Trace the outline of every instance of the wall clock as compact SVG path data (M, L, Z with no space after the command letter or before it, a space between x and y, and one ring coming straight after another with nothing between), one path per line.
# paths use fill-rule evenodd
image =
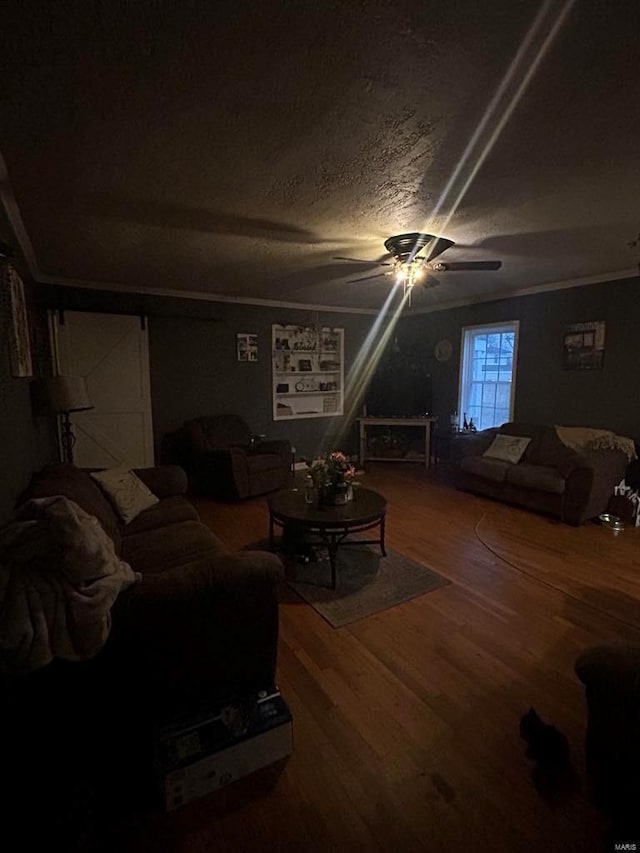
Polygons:
M448 361L452 354L453 349L450 341L446 339L442 339L436 344L434 350L434 354L437 361L442 362Z

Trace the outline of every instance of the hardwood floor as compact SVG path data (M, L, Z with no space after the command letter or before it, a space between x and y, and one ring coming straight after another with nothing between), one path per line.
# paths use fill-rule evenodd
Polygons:
M282 592L278 682L294 716L294 752L288 762L167 815L150 816L139 826L139 837L126 849L186 851L454 851L601 851L603 820L584 797L583 742L586 717L583 689L572 670L576 655L591 645L611 640L640 641L640 530L628 529L618 536L592 523L577 529L522 510L461 493L420 466L376 464L362 481L388 496L387 544L450 578L452 584L336 631L287 587ZM531 706L562 730L570 741L578 788L549 803L535 788L518 729L519 718ZM202 518L234 549L266 538L268 517L264 499L232 505L197 502Z

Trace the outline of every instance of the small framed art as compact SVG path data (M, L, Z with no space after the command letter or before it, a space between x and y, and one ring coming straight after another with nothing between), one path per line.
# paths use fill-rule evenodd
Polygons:
M249 333L237 333L236 339L237 360L247 362L258 362L258 335Z
M601 369L604 363L605 341L605 321L596 321L595 322L579 323L570 325L565 328L563 344L563 368L569 370L586 370Z

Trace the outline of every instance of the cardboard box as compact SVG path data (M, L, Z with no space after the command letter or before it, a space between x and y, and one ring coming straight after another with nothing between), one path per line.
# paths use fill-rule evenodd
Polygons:
M268 694L265 690L257 696L238 704L214 709L203 709L192 715L184 715L159 729L156 735L156 767L166 810L170 811L286 757L292 751L292 720L289 707L276 689Z

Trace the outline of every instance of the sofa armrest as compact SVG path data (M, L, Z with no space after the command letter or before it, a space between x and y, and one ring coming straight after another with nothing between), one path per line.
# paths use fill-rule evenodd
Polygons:
M228 554L219 554L208 556L179 567L145 575L135 591L135 597L154 601L154 606L167 602L177 607L186 599L190 607L202 607L202 597L209 597L214 604L219 595L236 598L240 604L273 588L284 576L283 564L276 555L265 551L245 551Z
M492 428L476 433L461 434L459 435L454 434L452 444L452 450L455 459L460 459L471 456L481 456L491 445L495 437L499 432L499 428Z
M176 495L181 495L186 493L188 484L186 472L180 466L174 465L162 465L153 467L140 469L134 469L134 472L151 491L159 498L164 498Z
M291 452L291 445L289 441L284 439L264 440L257 443L255 448L256 452L260 453L279 454L285 456L290 456Z
M248 551L202 557L180 567L145 576L140 584L130 588L119 597L114 608L112 634L104 649L116 663L115 679L130 683L137 702L164 708L220 693L249 690L274 682L277 654L278 626L277 583L284 573L281 561L269 552Z
M625 454L619 451L605 450L594 450L567 458L565 464L557 467L566 480L564 519L570 523L579 524L605 511L614 488L624 476L627 462Z
M588 712L586 742L586 761L588 784L591 796L613 821L624 825L631 817L635 818L640 797L640 777L638 770L640 759L640 645L609 645L589 649L578 658L575 665L576 673L585 685Z
M202 459L221 460L233 457L237 459L246 458L249 449L247 445L236 444L223 447L214 447L203 453L198 457Z
M575 666L576 673L588 690L600 692L604 698L611 698L615 695L627 694L640 700L640 645L611 644L592 648L583 653L577 660Z

